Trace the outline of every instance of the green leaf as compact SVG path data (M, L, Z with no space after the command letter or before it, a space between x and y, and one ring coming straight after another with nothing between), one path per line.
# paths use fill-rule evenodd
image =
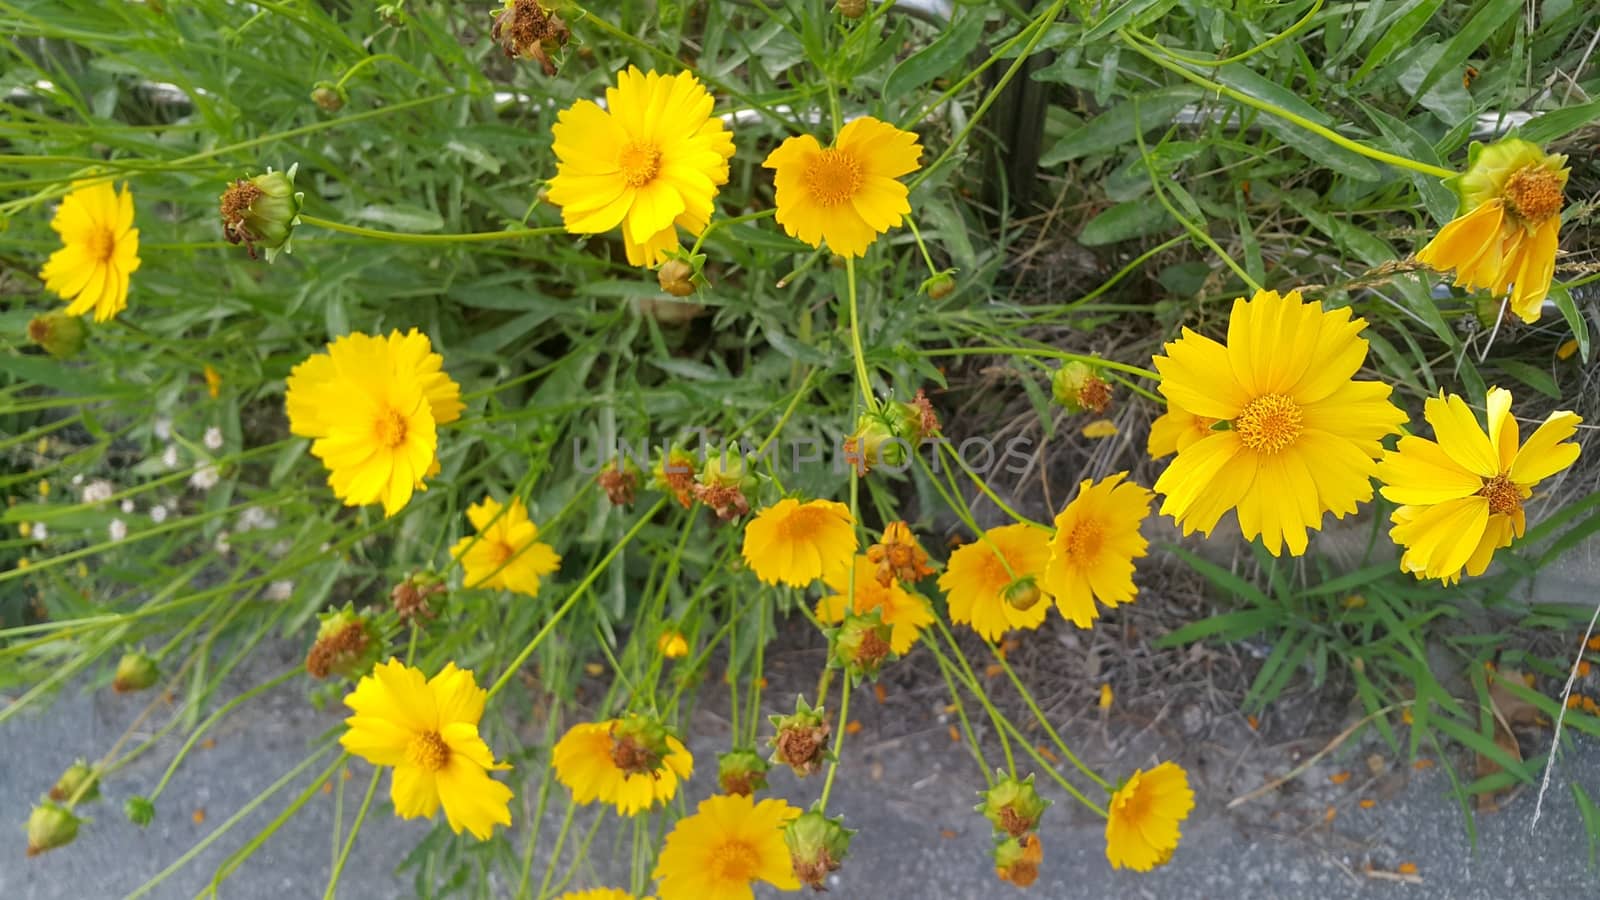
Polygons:
M1525 763L1514 758L1489 737L1465 725L1448 715L1438 714L1429 720L1436 728L1469 749L1486 757L1500 766L1516 780L1526 784L1532 784L1534 779Z
M1586 318L1578 311L1569 289L1564 285L1552 284L1549 295L1562 314L1578 343L1580 356L1586 364L1591 360L1590 336L1588 330Z
M1464 68L1469 57L1481 47L1493 34L1502 25L1523 6L1524 0L1488 0L1466 24L1457 30L1417 87L1413 89L1416 96L1422 96L1445 74L1459 74Z
M1221 614L1196 621L1169 632L1157 639L1156 646L1166 648L1181 646L1200 640L1214 637L1221 640L1232 641L1260 633L1278 622L1281 617L1276 609L1249 609Z
M1374 182L1382 180L1383 175L1374 163L1307 131L1300 126L1268 112L1259 119L1263 128L1307 157L1335 171L1361 181ZM1241 64L1234 64L1218 68L1215 79L1235 89L1274 106L1331 129L1335 126L1331 119L1290 90L1258 74Z
M1078 238L1080 244L1091 247L1107 245L1131 238L1149 235L1169 226L1168 217L1164 208L1150 199L1120 203L1100 213L1085 224Z
M1134 98L1129 98L1097 116L1059 141L1041 156L1040 167L1051 166L1090 155L1107 152L1134 140L1135 114ZM1146 132L1169 125L1172 116L1185 106L1202 98L1201 89L1188 85L1178 85L1138 95L1138 120Z
M73 394L88 395L122 392L105 382L101 381L87 370L67 365L53 358L45 356L0 354L0 372L7 372L22 381L53 388Z
M1588 864L1590 868L1594 867L1596 859L1596 847L1600 840L1600 811L1579 784L1574 782L1569 785L1583 821L1587 838Z
M1523 139L1540 144L1545 144L1562 137L1600 118L1600 99L1587 103L1546 112L1537 116L1521 127L1518 132Z
M1559 401L1563 397L1554 379L1545 371L1520 360L1512 359L1499 360L1499 368L1519 381L1548 396Z
M964 62L980 41L986 24L985 7L967 8L967 13L948 30L932 43L908 57L893 69L882 88L882 95L886 97L909 96L912 92Z
M1352 83L1361 81L1383 63L1390 62L1401 49L1409 45L1411 40L1430 19L1442 4L1444 0L1407 0L1394 16L1392 23L1383 29L1384 34L1374 46L1363 63L1350 79Z
M1176 5L1177 0L1131 0L1113 10L1083 34L1079 41L1080 45L1088 45L1106 37L1116 30L1132 24L1137 26L1152 20L1166 12Z
M1219 588L1233 595L1250 601L1259 606L1266 607L1275 606L1259 588L1233 573L1197 556L1181 547L1169 544L1167 548Z
M355 214L355 218L384 225L399 231L415 233L437 232L443 229L444 221L439 214L431 210L409 205L391 205L373 204L365 207Z

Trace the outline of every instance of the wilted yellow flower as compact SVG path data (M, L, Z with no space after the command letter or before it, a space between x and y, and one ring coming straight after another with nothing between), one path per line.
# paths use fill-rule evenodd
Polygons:
M935 621L926 601L919 595L907 591L895 582L885 587L876 577L876 566L863 554L853 558L853 566L833 568L824 574L824 582L833 593L819 600L815 611L818 618L828 624L839 624L848 612L865 614L875 609L880 611L881 619L891 628L890 645L893 653L902 656L910 650L923 628Z
M1487 394L1487 435L1464 400L1455 394L1428 399L1424 416L1434 430L1435 440L1405 436L1377 467L1384 497L1402 505L1392 515L1391 539L1406 549L1400 566L1420 578L1439 578L1450 584L1459 580L1463 571L1474 577L1486 571L1494 552L1525 534L1524 503L1538 482L1570 466L1579 457L1579 444L1569 441L1582 419L1570 411L1554 411L1519 447L1519 425L1509 412L1513 396L1502 388L1493 388Z
M102 182L75 188L63 198L50 224L62 239L63 247L52 254L40 272L46 288L69 302L67 313L80 316L93 312L95 322L109 320L126 307L130 276L141 265L138 254L139 230L133 227L134 215L133 197L125 185L119 194L109 183Z
M1244 538L1261 537L1268 551L1277 556L1285 546L1296 557L1305 551L1310 529L1319 529L1325 511L1341 518L1372 497L1371 479L1382 451L1380 441L1405 421L1405 415L1388 400L1392 389L1384 383L1351 380L1366 358L1367 342L1357 337L1367 324L1345 308L1325 312L1320 303L1303 303L1298 293L1262 292L1233 304L1226 346L1184 328L1181 339L1165 344L1165 354L1154 358L1166 399L1193 414L1228 423L1182 449L1153 487L1165 497L1160 512L1174 516L1186 535L1197 530L1208 536L1224 513L1235 508Z
M1510 309L1525 322L1536 322L1552 281L1565 188L1569 175L1564 154L1545 154L1537 145L1518 139L1505 139L1490 145L1471 144L1467 172L1446 181L1461 198L1457 215L1417 255L1417 259L1440 271L1456 270L1455 285L1488 290L1497 296L1510 292Z
M1078 496L1055 518L1056 532L1050 542L1050 555L1042 583L1045 590L1054 596L1060 613L1080 628L1090 628L1098 615L1096 601L1110 608L1133 601L1137 591L1132 579L1134 560L1146 555L1148 543L1139 531L1152 499L1151 491L1133 482L1124 482L1127 472L1120 472L1094 483L1087 479L1080 483Z
M894 579L910 585L932 574L934 570L929 564L929 558L906 523L902 521L894 521L885 526L881 540L868 548L867 556L877 567L877 580L886 585Z
M620 815L633 815L647 810L659 802L666 802L676 794L679 781L690 778L694 759L682 742L658 724L637 716L575 725L558 741L551 755L557 779L571 790L577 804L600 802L612 804Z
M464 585L470 588L484 587L537 596L542 578L559 569L560 557L549 545L538 541L538 527L528 517L526 508L520 497L514 497L504 506L491 496L468 508L467 514L477 534L459 539L451 548L451 556L459 560L465 572Z
M510 769L509 764L497 763L477 730L488 693L478 687L472 673L449 663L430 680L420 671L391 658L362 679L343 702L355 713L345 720L348 729L339 741L347 751L375 765L393 767L391 798L400 818L431 817L442 805L450 828L458 834L465 829L481 840L488 840L495 824L510 827L510 788L490 778L487 771Z
M1113 868L1127 868L1137 871L1148 871L1168 861L1181 839L1180 824L1194 808L1194 795L1189 787L1185 771L1174 763L1164 762L1148 772L1137 771L1114 793L1108 806L1108 818L1106 827L1107 857Z
M788 138L763 161L763 167L774 170L776 220L788 234L816 248L825 240L831 252L848 257L861 257L879 234L901 224L910 211L907 187L895 180L918 169L922 148L916 135L867 115L845 124L831 147L823 148L811 134Z
M462 408L459 385L442 371L442 356L433 352L428 338L414 329L404 334L395 329L386 339L356 332L329 343L325 354L314 354L293 369L287 383L286 406L292 434L315 439L310 451L330 469L328 484L349 507L382 502L387 517L403 508L415 490L426 490L423 480L437 470L437 426L458 419Z
M988 641L999 641L1009 629L1037 629L1047 616L1050 600L1039 587L1049 556L1049 532L1023 524L995 527L954 551L938 584L946 594L951 621L966 624Z
M734 144L722 120L711 115L714 99L690 71L668 76L631 67L618 75L618 86L606 89L606 108L586 99L561 112L553 129L557 174L550 182L548 198L560 208L568 232L584 234L602 233L621 225L628 262L637 266L658 264L678 242L678 226L697 236L708 226L718 188L727 182Z
M790 854L783 837L785 826L802 812L781 799L768 799L756 802L746 795L716 795L701 802L694 814L679 820L665 839L653 877L660 879L659 894L662 900L739 900L753 896L750 885L762 880L781 890L796 891L801 886L792 869Z
M858 545L853 519L847 507L835 501L815 500L803 503L791 498L786 498L762 510L746 525L742 547L743 558L761 581L770 584L784 583L794 587L806 587L829 569L846 567Z

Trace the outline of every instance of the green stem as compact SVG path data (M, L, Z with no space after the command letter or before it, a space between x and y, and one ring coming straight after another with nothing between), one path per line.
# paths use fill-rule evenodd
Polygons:
M872 392L869 375L865 360L859 322L856 273L853 258L846 258L849 324L856 375L866 410L870 412L876 411L876 402Z
M817 807L818 810L825 813L832 786L840 763L842 746L847 731L849 702L852 689L850 673L846 671L841 682L841 696L838 726L832 751L832 757Z
M173 759L158 783L148 796L149 800L153 802L159 797L188 753L208 729L240 705L284 683L301 672L301 667L297 666L236 697L221 707L195 728Z
M330 900L334 898L340 877L364 822L377 789L382 772L382 768L375 768L367 790L342 850L332 869L327 887L324 894L324 900Z
M461 243L519 239L557 235L567 232L564 226L550 226L528 229L510 229L499 231L447 234L421 234L385 231L342 223L302 213L299 218L303 224L379 240L404 243L427 244Z
M776 215L776 207L734 217L713 220L699 236L689 252L691 256L698 252L706 238L719 227L731 226Z

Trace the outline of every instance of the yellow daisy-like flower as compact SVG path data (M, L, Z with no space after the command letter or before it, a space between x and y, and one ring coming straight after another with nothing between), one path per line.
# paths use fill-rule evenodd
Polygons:
M328 484L349 507L382 502L387 517L403 509L415 490L426 490L423 480L437 471L437 425L457 420L462 409L459 385L442 371L442 356L433 352L428 338L414 329L404 334L395 330L386 339L356 332L329 343L325 354L314 354L293 369L287 383L286 406L292 434L315 439L310 451L330 469Z
M339 741L345 749L375 765L393 767L391 798L400 818L432 817L442 804L450 828L459 835L465 829L481 840L488 840L495 824L510 827L510 788L490 778L487 771L510 769L509 764L497 763L477 730L488 692L478 687L472 672L458 669L452 662L430 680L420 671L392 658L362 678L343 702L355 713L344 721L349 727Z
M561 112L553 129L558 174L550 182L548 198L560 208L568 232L594 235L621 225L628 263L639 266L659 264L678 243L678 226L697 236L708 226L718 188L729 180L728 161L734 153L732 138L721 119L712 116L713 98L690 71L668 76L631 67L618 75L618 86L606 89L606 108L586 99Z
M1124 482L1127 472L1119 472L1096 483L1081 481L1078 496L1053 520L1057 531L1050 543L1050 556L1043 581L1044 589L1054 596L1061 614L1080 628L1090 628L1098 615L1096 601L1109 608L1133 601L1138 590L1132 582L1133 560L1146 555L1148 543L1139 530L1148 513L1152 495L1149 490L1131 481Z
M625 890L610 888L598 888L580 891L567 892L559 896L556 900L634 900L634 896ZM643 898L643 900L652 900L652 898Z
M660 900L751 900L754 895L750 885L762 880L781 890L794 891L800 889L783 836L784 828L802 812L781 799L767 799L757 802L747 795L715 795L701 802L694 814L679 820L666 838L652 877L659 879Z
M834 501L816 500L802 503L790 497L762 510L746 525L742 547L743 558L761 581L768 584L782 583L795 587L806 587L829 569L843 567L859 546L853 518L845 505Z
M1164 762L1147 772L1137 771L1114 793L1109 803L1106 829L1107 857L1113 869L1126 868L1142 872L1166 864L1181 839L1180 824L1194 808L1194 795L1189 786L1185 771L1174 763Z
M834 593L819 599L815 611L819 619L831 625L842 622L846 613L853 612L864 615L875 609L880 611L882 621L891 627L890 643L892 652L898 656L907 653L919 637L921 630L934 620L926 601L919 595L905 591L896 581L884 586L877 578L877 566L864 555L856 555L853 560L853 567L835 567L825 573L824 582Z
M139 231L133 227L134 209L131 192L125 185L119 194L109 183L102 182L75 188L63 198L50 224L62 239L63 247L52 254L39 273L46 288L69 302L67 314L82 316L92 311L95 322L108 321L126 307L130 275L139 268L141 261L138 255Z
M1169 401L1167 411L1151 423L1146 450L1152 459L1159 459L1178 452L1211 434L1212 427L1218 421L1208 417L1194 415Z
M1510 291L1510 309L1525 322L1536 322L1552 282L1565 189L1569 174L1564 154L1545 154L1537 145L1518 139L1506 139L1487 146L1475 143L1470 147L1468 171L1448 181L1461 199L1457 215L1417 255L1417 259L1439 271L1456 270L1455 284L1473 289L1485 289L1500 297Z
M460 561L465 571L464 584L471 588L483 587L495 590L507 590L532 597L537 595L542 578L559 569L560 556L547 544L538 541L538 528L528 517L526 508L521 499L514 496L506 507L492 497L485 497L482 501L470 507L466 513L478 535L460 538L451 548L451 556Z
M1487 394L1487 435L1464 400L1455 394L1426 400L1425 417L1434 430L1436 441L1413 436L1402 437L1395 451L1388 451L1377 469L1384 497L1402 505L1392 515L1391 538L1405 549L1400 566L1420 578L1439 578L1450 584L1459 580L1463 571L1474 577L1486 571L1494 552L1524 535L1526 521L1523 506L1538 482L1570 466L1580 456L1579 444L1568 442L1583 419L1569 411L1555 411L1520 445L1518 422L1510 415L1511 393L1495 387Z
M939 589L945 591L951 620L968 625L988 641L999 641L1009 629L1037 629L1046 617L1051 603L1038 586L1049 557L1049 533L1021 523L990 529L976 540L955 550L949 558L945 572L938 580Z
M1236 508L1241 531L1246 540L1259 536L1275 557L1286 543L1292 556L1305 552L1309 530L1318 529L1325 511L1341 518L1372 497L1371 479L1382 451L1380 439L1395 432L1406 416L1388 400L1392 389L1384 383L1351 380L1366 359L1367 342L1357 336L1367 325L1347 309L1324 311L1320 303L1302 302L1298 292L1259 291L1251 300L1234 301L1226 346L1184 328L1181 339L1165 344L1165 355L1153 358L1166 399L1193 414L1227 424L1180 450L1153 488L1164 497L1160 513L1173 515L1186 535L1197 530L1208 536L1224 513Z
M833 146L824 149L813 135L789 137L763 161L763 167L774 170L776 220L788 234L815 248L825 241L832 252L848 257L861 257L879 234L899 225L910 212L907 187L895 179L918 170L922 148L916 135L866 115L847 123L840 131Z
M681 632L675 630L671 630L661 634L657 639L656 648L666 659L678 659L686 656L689 650L688 642Z
M574 802L581 804L600 802L613 804L620 815L633 815L647 810L657 803L669 801L676 793L680 780L687 780L693 772L693 757L678 738L663 732L659 736L665 751L658 754L650 751L643 741L618 731L624 720L613 719L575 725L559 740L553 750L552 761L558 780L572 791Z

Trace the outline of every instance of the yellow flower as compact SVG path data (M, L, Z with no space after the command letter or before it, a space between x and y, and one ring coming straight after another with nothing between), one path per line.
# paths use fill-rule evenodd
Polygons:
M460 538L451 548L451 556L460 561L465 571L464 584L470 588L484 587L494 590L507 590L532 597L537 595L542 578L559 569L560 558L548 544L537 541L538 528L528 517L526 508L520 498L514 496L506 506L491 497L485 497L482 501L470 507L466 513L478 535Z
M490 778L487 771L511 768L496 761L477 730L488 692L478 687L472 673L449 664L430 680L423 673L392 658L376 666L343 701L355 713L344 721L349 727L339 741L347 751L376 765L394 767L391 796L398 817L432 817L442 804L450 828L458 834L465 829L481 840L488 840L495 824L510 827L510 788Z
M207 386L208 393L211 399L217 399L220 394L220 390L222 383L222 377L211 365L207 364L203 368L203 373Z
M1208 417L1198 416L1169 401L1167 411L1152 422L1148 438L1147 453L1155 460L1178 452L1211 434L1212 427L1218 421Z
M1122 481L1128 473L1122 471L1094 484L1089 479L1081 482L1078 495L1055 519L1056 533L1050 543L1050 556L1043 582L1044 589L1054 596L1061 614L1080 628L1090 628L1098 615L1096 601L1109 608L1133 601L1137 591L1132 580L1133 560L1146 555L1148 543L1139 530L1149 510L1152 492L1135 483Z
M1391 538L1406 549L1400 566L1420 578L1439 578L1450 584L1460 580L1463 568L1471 577L1484 573L1495 551L1523 536L1526 524L1523 504L1538 482L1570 466L1580 454L1579 444L1568 442L1582 419L1570 411L1554 411L1519 447L1519 425L1510 414L1511 393L1495 387L1487 393L1488 429L1487 435L1463 399L1455 395L1427 399L1424 416L1434 430L1436 441L1413 436L1402 437L1396 450L1387 452L1378 469L1384 498L1403 505L1392 514Z
M1020 523L990 529L973 542L960 547L950 555L945 572L938 580L939 588L945 592L951 621L967 624L988 641L999 641L1009 629L1037 629L1048 615L1049 601L1038 585L1049 557L1049 533Z
M807 587L828 569L844 567L858 547L853 518L845 505L833 501L815 500L804 503L787 498L762 510L746 525L742 549L743 558L761 581L768 584L784 583L794 587Z
M1098 419L1088 423L1081 428L1081 434L1087 438L1098 439L1114 436L1119 432L1115 423L1108 419Z
M877 580L877 566L865 555L856 555L852 567L835 567L825 573L824 582L834 593L819 600L815 611L819 619L828 624L837 624L843 621L846 611L865 615L875 609L879 610L883 622L891 627L890 642L892 652L899 656L907 653L920 635L921 629L934 621L925 599L916 594L910 593L893 581L887 587Z
M1194 794L1189 787L1185 771L1174 763L1164 762L1148 772L1136 771L1113 795L1109 804L1106 829L1107 857L1113 868L1127 868L1137 871L1148 871L1169 861L1181 838L1179 825L1194 808Z
M330 469L328 484L349 507L381 502L390 517L406 505L414 490L426 490L423 479L437 472L437 426L458 419L462 408L459 386L442 371L442 356L432 352L429 339L414 329L404 335L396 329L386 339L355 332L327 344L327 354L313 354L291 371L285 401L292 434L315 439L310 451Z
M750 900L754 895L749 885L760 879L781 890L796 891L801 886L793 872L790 853L782 837L785 826L802 812L781 799L767 799L757 802L744 795L716 795L701 802L694 814L679 820L666 838L652 877L660 879L659 894L662 900Z
M675 630L671 630L660 635L657 640L657 650L667 659L678 659L687 655L689 649L688 644L683 634Z
M70 302L66 313L81 316L93 311L96 322L109 320L126 307L130 275L141 266L138 254L139 230L133 227L134 215L133 197L125 184L120 194L108 183L103 182L75 188L63 198L50 224L62 239L63 247L52 254L39 274L47 289Z
M901 224L910 211L907 187L894 179L918 170L922 148L916 135L866 115L844 125L831 148L824 148L810 134L789 138L768 156L762 166L774 170L776 220L788 234L814 247L820 247L825 239L831 252L848 257L861 257L879 234Z
M1383 383L1351 380L1366 359L1367 342L1357 337L1367 324L1344 309L1324 311L1320 303L1302 302L1297 291L1283 297L1265 290L1232 306L1227 346L1188 330L1153 360L1162 377L1160 389L1168 401L1195 415L1227 423L1181 450L1153 487L1165 497L1160 512L1174 516L1186 535L1197 530L1208 536L1224 513L1236 508L1241 532L1247 540L1259 536L1275 557L1286 543L1292 556L1303 554L1308 542L1307 529L1319 529L1325 511L1341 518L1372 497L1371 479L1382 451L1380 439L1396 431L1406 416L1388 400L1392 389Z
M1508 139L1486 146L1474 142L1470 150L1468 170L1450 181L1461 200L1457 215L1417 255L1417 259L1439 271L1456 270L1455 285L1488 290L1497 296L1510 292L1510 308L1525 322L1536 322L1552 282L1564 192L1569 173L1564 154L1546 154L1536 145L1520 139Z
M661 731L648 740L618 730L625 720L613 719L605 721L579 724L570 728L553 749L552 760L557 779L572 791L574 803L583 804L600 802L613 804L620 815L632 815L648 810L656 803L669 801L676 793L679 781L689 779L693 768L693 757L678 738ZM645 744L659 744L655 752Z
M584 235L605 232L620 225L629 264L638 266L659 264L678 243L677 226L697 235L708 226L718 188L729 180L728 160L735 153L732 138L721 119L711 116L713 98L690 71L668 76L631 67L619 74L618 87L606 89L606 108L586 99L561 112L553 129L557 171L549 186L548 199L561 208L566 230Z
M556 900L634 900L634 896L626 891L612 888L598 888L581 891L568 892L559 896ZM651 898L644 898L644 900L651 900Z

